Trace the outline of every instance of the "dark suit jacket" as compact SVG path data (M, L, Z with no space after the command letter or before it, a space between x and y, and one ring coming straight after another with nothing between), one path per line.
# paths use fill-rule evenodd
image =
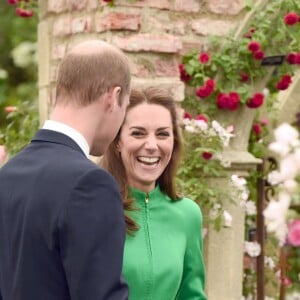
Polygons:
M125 227L121 197L116 183L112 176L87 159L77 144L64 134L43 129L38 131L29 145L0 169L0 299L7 300L115 300L128 299L127 286L121 275L125 231Z

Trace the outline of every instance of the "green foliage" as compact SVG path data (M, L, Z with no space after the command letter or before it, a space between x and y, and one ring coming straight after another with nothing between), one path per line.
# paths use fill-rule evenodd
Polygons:
M4 78L0 79L0 91L1 95L0 100L0 144L4 144L9 154L13 155L27 143L29 142L34 132L38 128L37 77L37 66L35 61L33 60L23 66L19 66L14 59L12 54L14 50L23 45L35 45L37 38L37 17L27 18L21 18L16 15L14 6L8 5L6 1L1 1L0 6L0 71L3 70L8 75ZM5 108L8 106L18 107L16 111L8 113ZM28 52L19 51L18 54L20 58ZM23 50L29 48L23 47Z

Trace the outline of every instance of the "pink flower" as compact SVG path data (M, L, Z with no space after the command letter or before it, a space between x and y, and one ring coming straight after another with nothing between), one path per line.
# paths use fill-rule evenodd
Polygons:
M7 0L7 3L11 5L14 5L18 3L20 1L18 0Z
M197 116L196 119L197 120L201 120L205 122L206 123L208 123L208 119L205 115L201 114Z
M255 52L259 50L260 50L261 45L260 44L259 42L255 41L251 41L248 45L248 50L254 53Z
M299 17L297 13L293 12L289 12L284 18L284 21L286 25L291 26L295 24L299 21Z
M18 108L15 106L7 106L4 108L5 112L9 113L14 111Z
M16 14L21 17L27 18L28 17L32 17L34 13L33 12L32 10L24 9L20 7L17 7L16 10Z
M246 102L247 107L252 108L257 108L261 106L263 104L264 100L264 94L262 93L256 93L248 100L247 104Z
M5 146L1 145L0 146L0 165L4 163L7 157L7 152L6 154Z
M183 82L187 82L191 80L191 76L187 73L183 64L179 64L179 66L180 78Z
M208 53L204 52L205 53L201 53L199 56L199 59L200 63L205 64L209 62L210 60L210 55Z
M254 59L258 60L262 60L264 57L264 52L260 50L259 50L253 53L253 55Z
M268 122L267 118L263 118L262 120L261 118L261 124L262 126L266 126L268 123Z
M202 157L206 160L210 160L212 158L213 154L210 152L205 151L203 152L202 153Z
M261 124L255 123L254 123L252 128L254 132L256 135L260 135L262 133L262 129L260 125Z
M289 223L288 227L287 242L291 245L297 247L299 247L300 245L300 219L296 220L293 220L293 221Z

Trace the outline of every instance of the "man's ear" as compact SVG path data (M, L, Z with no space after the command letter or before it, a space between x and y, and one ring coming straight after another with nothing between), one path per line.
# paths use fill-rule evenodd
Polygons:
M121 87L117 86L118 87L115 87L111 90L109 94L110 94L109 97L109 107L110 111L113 111L115 109L116 105L119 106L119 99L121 91Z

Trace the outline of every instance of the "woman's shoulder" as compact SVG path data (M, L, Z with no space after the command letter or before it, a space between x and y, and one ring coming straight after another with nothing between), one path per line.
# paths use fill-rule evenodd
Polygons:
M193 200L189 198L185 197L183 197L173 202L177 208L178 209L182 212L183 215L186 220L194 220L194 222L202 222L202 214L200 206Z

